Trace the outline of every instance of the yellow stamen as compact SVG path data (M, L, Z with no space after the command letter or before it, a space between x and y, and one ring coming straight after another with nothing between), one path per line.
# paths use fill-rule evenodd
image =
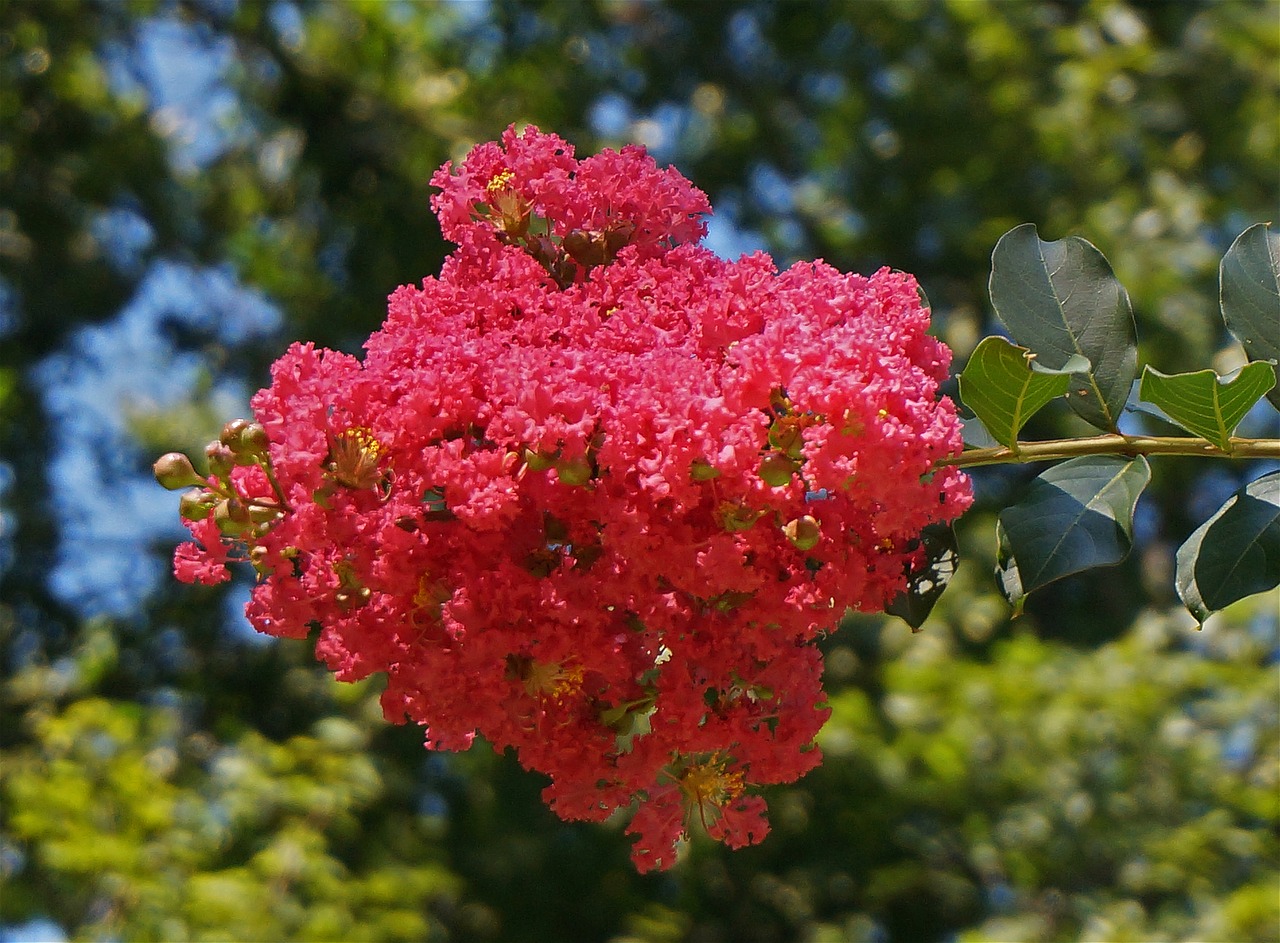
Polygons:
M504 170L494 175L486 186L486 192L492 196L509 188L515 177L514 173L509 170Z
M334 481L343 486L359 490L377 487L384 480L384 474L377 468L384 451L383 447L367 427L352 427L334 436L330 448L330 460L326 468Z
M432 622L440 622L443 603L451 597L451 592L443 580L432 580L430 574L424 573L419 578L417 591L412 600L411 618L416 626L420 624L419 620L423 615Z
M584 668L580 665L567 666L560 663L545 663L531 662L526 670L526 675L524 679L526 691L531 695L557 699L577 694L581 689L585 674Z
M716 822L723 807L741 795L745 786L745 775L739 770L727 771L725 767L732 760L718 752L712 754L707 760L690 765L679 775L677 782L682 792L690 816L696 808L698 816L704 827Z

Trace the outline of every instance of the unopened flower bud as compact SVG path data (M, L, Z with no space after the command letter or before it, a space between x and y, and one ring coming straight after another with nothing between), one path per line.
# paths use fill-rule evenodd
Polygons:
M819 522L812 516L806 515L789 522L783 529L784 533L790 543L800 550L808 550L816 546L821 537L821 530Z
M593 478L591 463L584 457L574 459L564 460L556 463L556 470L560 483L571 486L583 486Z
M219 500L218 496L206 489L196 488L186 492L180 497L179 512L182 519L190 521L204 521Z
M794 475L800 464L783 454L774 452L768 455L762 460L759 471L761 480L771 487L783 487L790 484Z
M722 526L725 531L731 533L745 531L751 529L765 512L747 507L733 502L722 502L718 510Z
M563 243L564 248L568 255L581 265L587 268L603 264L608 260L607 251L603 234L598 232L583 230L573 230L565 236Z
M250 425L250 421L243 418L236 418L225 423L220 433L219 440L222 444L234 449L240 437L242 431Z
M213 441L206 446L205 453L209 466L211 474L219 478L225 478L230 472L235 463L235 456L230 448L218 441Z
M259 423L242 418L228 421L221 430L219 442L233 453L235 464L244 466L256 464L266 453L269 442L265 428Z
M281 512L275 507L268 507L260 505L252 505L247 508L248 516L251 521L258 524L274 522L281 516Z
M153 465L153 471L158 482L167 489L171 490L204 485L205 481L195 470L189 459L184 453L170 452L160 457Z
M223 499L218 502L214 508L214 520L221 533L227 536L236 537L242 536L251 524L250 518L246 508L238 501L234 499Z
M620 220L611 225L604 234L607 251L610 259L617 254L619 250L627 245L636 232L636 224L630 220Z

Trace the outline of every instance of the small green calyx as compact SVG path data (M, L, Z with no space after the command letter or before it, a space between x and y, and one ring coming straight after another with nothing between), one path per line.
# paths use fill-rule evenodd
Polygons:
M784 487L790 484L796 471L800 469L800 463L782 453L775 452L768 455L762 460L759 471L761 480L771 487Z
M733 533L745 531L752 528L765 512L751 508L732 502L722 502L718 509L721 525L726 532Z
M592 480L593 472L591 464L586 457L562 460L555 464L556 471L559 481L563 484L570 486L583 486Z
M530 471L537 472L545 471L555 466L556 462L556 458L554 454L546 454L534 451L530 449L525 449L523 456L526 465Z
M692 462L690 472L692 480L697 481L705 481L714 479L720 477L721 472L705 460L699 459Z

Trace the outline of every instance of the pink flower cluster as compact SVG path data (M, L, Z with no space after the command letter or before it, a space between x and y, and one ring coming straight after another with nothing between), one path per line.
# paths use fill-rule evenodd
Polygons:
M764 253L724 262L700 244L709 202L687 180L631 147L578 160L566 141L531 127L474 149L460 167L439 170L433 203L446 235L458 245L438 277L393 293L385 326L368 340L364 359L296 344L280 359L252 407L268 444L258 453L240 429L204 494L190 496L192 543L177 550L177 576L209 583L226 577L227 542L242 546L260 575L247 614L263 633L300 638L318 628L317 654L345 681L386 673L385 716L423 724L428 748L465 750L477 733L551 778L544 798L562 818L595 821L632 808L633 858L641 871L671 865L676 844L696 822L732 848L758 842L768 830L758 786L795 780L820 762L814 738L826 717L817 639L849 608L880 611L924 563L920 530L959 515L972 501L966 477L938 461L962 449L954 405L937 394L950 352L925 332L930 320L912 277L885 269L868 278L805 262L780 273Z

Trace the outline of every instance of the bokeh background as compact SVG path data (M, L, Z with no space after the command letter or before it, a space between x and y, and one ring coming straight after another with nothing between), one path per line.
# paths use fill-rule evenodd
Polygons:
M539 803L540 778L481 744L464 755L426 753L418 729L386 725L377 709L378 682L336 685L303 643L256 638L240 615L250 582L214 589L175 585L167 571L178 529L175 498L151 481L150 460L172 448L197 452L265 381L268 363L296 338L356 352L381 319L390 290L436 272L447 250L428 207L431 170L514 122L533 122L591 151L636 140L708 192L716 209L709 242L726 256L766 247L781 264L816 256L853 271L891 265L919 275L959 364L993 323L985 292L990 250L1005 229L1032 220L1046 239L1079 233L1105 252L1133 297L1144 359L1166 372L1240 363L1216 313L1217 262L1237 233L1280 210L1280 6L1273 0L784 2L212 0L0 0L0 940L815 941L1275 940L1280 937L1280 737L1276 593L1241 602L1197 632L1171 591L1171 551L1260 465L1163 460L1138 512L1139 549L1126 564L1044 589L1016 622L993 587L993 514L1037 469L984 470L976 477L981 502L959 528L964 564L920 635L891 618L849 617L825 643L831 705L822 769L769 796L774 831L764 845L736 853L697 839L670 873L637 877L621 827L562 824ZM1029 430L1033 437L1072 432L1071 419L1050 409ZM1276 436L1276 415L1259 407L1249 431Z

